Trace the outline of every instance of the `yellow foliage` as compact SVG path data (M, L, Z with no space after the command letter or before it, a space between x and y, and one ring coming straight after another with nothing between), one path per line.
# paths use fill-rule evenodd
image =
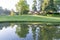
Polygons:
M42 4L42 9L43 11L48 4L49 0L44 0Z
M12 10L10 14L12 17L14 14L14 12Z

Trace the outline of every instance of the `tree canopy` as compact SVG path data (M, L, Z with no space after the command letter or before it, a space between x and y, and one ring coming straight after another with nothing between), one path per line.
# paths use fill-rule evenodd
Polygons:
M26 0L18 0L20 1L16 4L16 8L20 15L21 14L27 13L27 12L29 9L29 5L28 5Z
M33 11L37 11L37 7L36 9L37 4L36 0L33 1L33 6L32 7Z

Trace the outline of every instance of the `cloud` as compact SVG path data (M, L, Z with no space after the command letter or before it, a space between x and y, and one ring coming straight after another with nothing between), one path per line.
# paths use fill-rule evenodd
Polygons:
M1 7L9 9L9 10L14 9L15 9L15 4L20 0L0 0L0 5Z

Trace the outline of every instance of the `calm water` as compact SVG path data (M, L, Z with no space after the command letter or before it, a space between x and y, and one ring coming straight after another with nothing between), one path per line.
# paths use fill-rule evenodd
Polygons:
M28 24L14 23L0 23L0 40L60 40L60 25L58 24L51 24L53 25L49 24Z

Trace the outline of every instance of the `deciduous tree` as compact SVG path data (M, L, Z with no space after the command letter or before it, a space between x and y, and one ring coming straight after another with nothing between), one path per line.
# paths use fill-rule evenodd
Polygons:
M22 14L26 14L29 9L29 5L28 5L26 0L18 0L20 1L16 4L16 8L20 15L21 14L22 16Z

